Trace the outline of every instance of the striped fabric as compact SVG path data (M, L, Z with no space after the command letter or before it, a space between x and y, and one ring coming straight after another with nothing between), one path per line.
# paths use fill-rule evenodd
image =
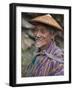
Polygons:
M34 59L30 65L28 67L26 76L51 76L64 75L64 54L63 49L62 51L59 47L58 48L54 42L51 42L48 46L48 48L47 49L42 51L43 52L37 52L37 53Z

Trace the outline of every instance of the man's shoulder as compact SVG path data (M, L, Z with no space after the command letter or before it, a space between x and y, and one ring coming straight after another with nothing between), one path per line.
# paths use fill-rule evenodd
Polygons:
M64 49L57 46L54 47L54 52L56 53L60 52L64 52Z
M63 58L64 56L64 49L61 48L57 46L55 46L54 53L52 54L58 57Z
M54 44L51 51L51 54L55 56L64 56L64 49L59 47L55 44Z

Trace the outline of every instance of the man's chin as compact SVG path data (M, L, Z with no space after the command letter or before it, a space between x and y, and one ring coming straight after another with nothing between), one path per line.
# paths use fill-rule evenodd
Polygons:
M44 46L40 44L35 44L35 47L38 48L42 48Z

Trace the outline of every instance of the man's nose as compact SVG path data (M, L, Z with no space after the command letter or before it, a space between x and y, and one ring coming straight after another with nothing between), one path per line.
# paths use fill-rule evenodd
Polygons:
M39 31L41 30L37 31L36 36L39 37L41 36L41 31Z

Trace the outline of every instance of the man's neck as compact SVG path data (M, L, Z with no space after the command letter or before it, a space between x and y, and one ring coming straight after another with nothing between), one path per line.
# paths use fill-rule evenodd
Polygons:
M38 52L41 52L48 49L49 48L52 41L50 42L45 46L42 47L38 49Z

